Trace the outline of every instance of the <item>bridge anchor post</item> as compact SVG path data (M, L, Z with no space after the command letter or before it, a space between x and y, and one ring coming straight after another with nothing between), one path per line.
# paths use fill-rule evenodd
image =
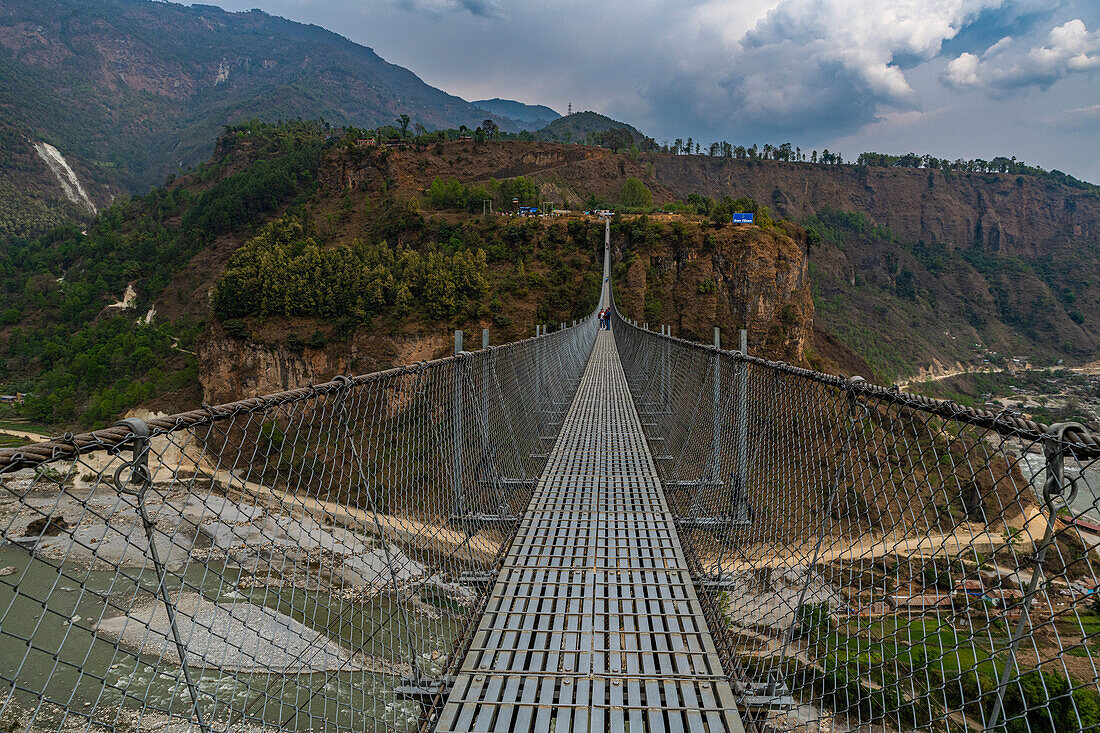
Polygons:
M1067 452L1064 435L1068 428L1084 432L1085 428L1078 422L1065 422L1050 426L1043 439L1046 476L1042 491L1044 506L1048 514L1046 529L1031 558L1033 565L1031 579L1020 603L1021 614L1008 646L1008 658L998 680L997 693L989 724L984 730L996 730L1003 712L1003 703L1010 679L1017 670L1017 652L1027 626L1031 622L1030 609L1035 596L1039 590L1040 577L1043 573L1043 564L1050 545L1054 543L1055 523L1058 512L1056 501L1060 498L1066 507L1077 496L1077 483L1066 478L1064 468L1064 459Z
M167 583L167 568L160 556L156 539L156 523L150 515L146 502L147 491L152 487L152 478L149 468L150 430L146 422L138 418L128 418L115 424L131 431L132 458L115 472L114 481L118 492L133 498L137 512L146 534L149 556L153 564L157 578L157 593L164 605L170 628L172 641L179 656L182 673L192 702L192 713L202 733L210 733L211 729L204 716L200 703L200 691L193 677L188 660L187 649L176 621L176 606L171 600ZM130 471L129 478L121 478L126 469Z

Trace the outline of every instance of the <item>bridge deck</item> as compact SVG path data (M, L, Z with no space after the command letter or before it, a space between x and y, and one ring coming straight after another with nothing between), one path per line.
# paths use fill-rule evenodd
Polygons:
M743 731L734 700L688 574L681 546L610 333L601 331L578 391L474 636L472 645L435 728L438 733L505 731L632 731Z

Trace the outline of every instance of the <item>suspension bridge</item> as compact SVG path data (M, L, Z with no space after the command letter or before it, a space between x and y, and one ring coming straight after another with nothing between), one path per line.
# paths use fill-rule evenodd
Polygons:
M601 305L613 308L612 329L601 330L594 316L529 340L467 352L457 337L455 356L150 420L129 419L106 429L0 452L0 720L11 730L479 731L1086 730L1100 725L1100 609L1095 602L1100 438L1075 423L1046 426L1009 412L989 413L753 356L684 340L623 319L612 300L608 234Z

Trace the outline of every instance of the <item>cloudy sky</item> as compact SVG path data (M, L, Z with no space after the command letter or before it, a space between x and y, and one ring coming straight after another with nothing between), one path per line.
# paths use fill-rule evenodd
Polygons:
M372 48L387 60L409 68L431 84L470 100L496 96L549 105L559 111L593 109L634 124L659 141L691 137L704 142L725 139L737 144L790 142L805 149L829 148L850 158L863 151L928 153L947 158L1010 156L1100 183L1100 0L541 0L207 0L233 11L256 7L290 19L320 25Z

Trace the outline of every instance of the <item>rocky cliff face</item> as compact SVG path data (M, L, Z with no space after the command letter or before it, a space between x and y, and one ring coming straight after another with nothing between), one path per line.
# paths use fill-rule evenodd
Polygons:
M951 366L1011 362L1011 357L1041 363L1090 361L1100 352L1100 195L1035 177L860 166L827 166L767 161L728 161L697 156L656 156L651 163L660 188L679 196L690 194L750 196L778 213L817 227L826 235L821 246L810 251L818 328L869 362L875 379L888 380Z
M206 404L221 404L325 382L340 374L362 374L433 358L448 345L444 334L417 335L402 337L384 337L369 334L362 338L324 348L289 349L283 342L266 342L244 341L216 333L199 344L199 377Z
M662 187L680 196L693 192L714 196L747 195L784 214L798 218L829 207L866 213L877 222L888 225L901 240L962 247L979 246L991 252L1028 257L1050 256L1086 241L1100 241L1100 197L1028 176L860 166L829 166L768 161L731 161L701 156L658 156L653 159L656 179Z
M250 343L227 337L214 337L203 342L199 348L200 376L204 400L209 404L219 404L287 390L299 386L326 381L334 375L346 372L342 357L332 357L323 350L297 354L291 352L281 344L270 345Z
M714 229L702 224L669 230L663 237L639 240L630 230L638 231L637 223L624 225L623 245L616 247L615 287L618 307L626 316L655 328L662 324L673 325L673 334L710 343L715 325L721 328L725 347L736 347L737 332L741 327L749 330L749 353L799 364L805 363L804 354L813 341L814 310L809 285L804 233L796 227L765 229L755 227Z
M406 198L420 194L436 176L473 183L523 174L540 185L543 198L571 208L581 208L592 195L606 202L617 202L626 177L637 177L651 190L655 204L681 200L689 195L751 197L777 214L816 227L826 236L800 261L817 302L817 335L808 344L828 363L882 380L1012 355L1047 361L1088 361L1100 351L1100 196L1039 177L860 166L837 166L648 154L635 159L594 148L537 143L465 142L380 156L349 154L331 159L326 180L329 188L351 185L397 191ZM665 316L710 309L705 293L682 293L666 282ZM736 282L730 291L729 324L752 318L743 290L749 283ZM698 254L675 254L679 245L667 242L668 252L653 254L659 273L698 259ZM722 280L722 263L717 260L702 279Z

